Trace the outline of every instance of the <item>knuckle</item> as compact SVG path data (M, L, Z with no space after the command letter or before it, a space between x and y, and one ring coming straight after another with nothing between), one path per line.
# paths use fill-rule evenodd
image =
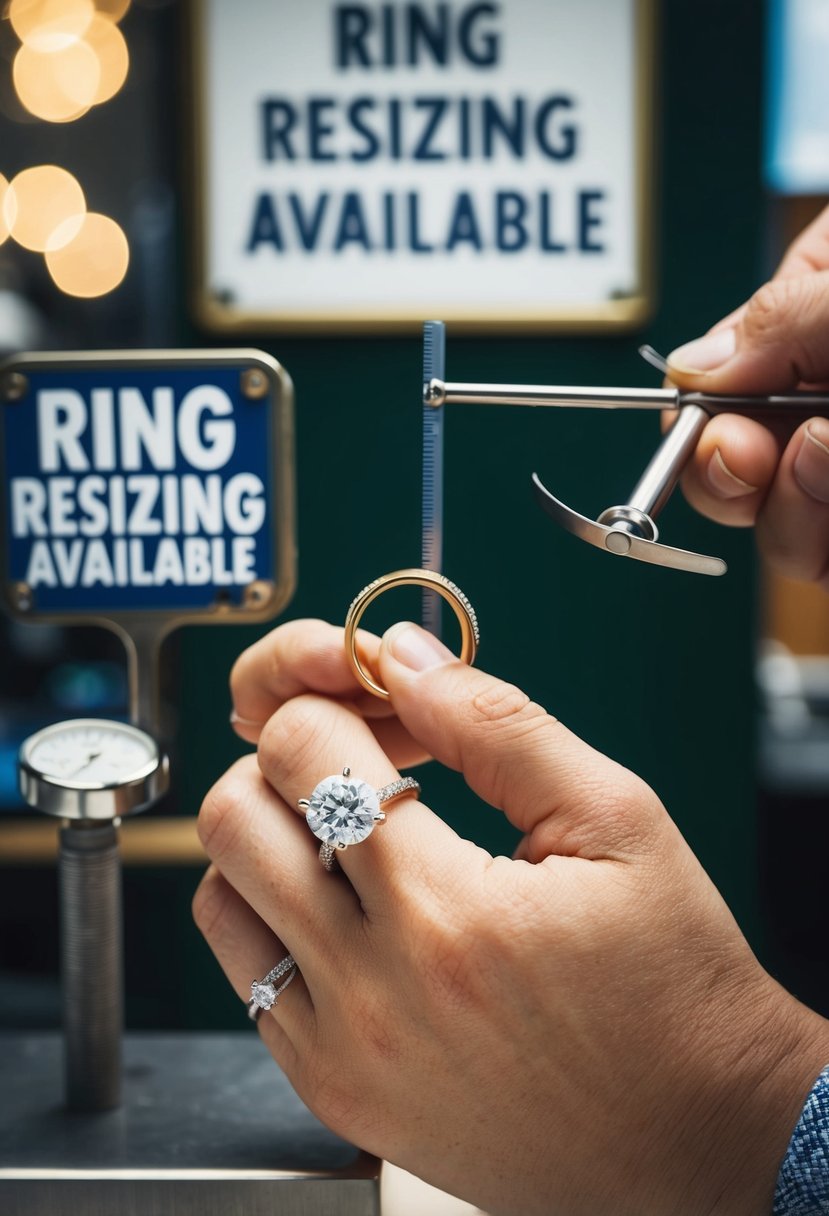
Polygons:
M325 648L329 640L329 635L334 632L333 627L327 622L317 618L308 618L287 623L274 633L279 635L279 646L274 648L276 658L283 667L297 669L304 666L310 656Z
M233 849L249 818L255 799L255 786L247 765L242 761L232 767L207 793L200 808L197 824L199 838L208 855L215 858L225 854Z
M263 729L258 748L259 754L266 766L279 772L281 779L289 781L296 775L307 771L315 753L323 750L333 734L331 715L326 712L327 704L319 697L304 695L292 699L273 714Z
M247 647L238 654L231 667L229 678L231 690L235 690L245 683L248 672L255 664L255 651L263 644L261 640Z
M246 649L238 656L231 669L229 680L232 703L238 708L249 704L261 713L261 705L271 703L277 686L281 663L280 645L276 637L278 629L273 632Z
M597 789L591 806L593 825L598 831L600 837L611 843L615 852L641 852L644 845L650 840L656 840L652 829L658 821L662 808L657 796L643 780L620 766L614 766L615 770L612 784L605 782Z
M647 784L634 773L620 765L613 764L612 781L604 783L604 800L617 814L630 816L642 806L651 802L656 796Z
M586 849L597 857L621 857L638 855L650 851L660 837L660 826L666 813L655 793L640 778L610 761L596 766L573 770L557 792L550 817L540 820L533 828L528 840L528 857L536 863L552 852L575 856ZM556 812L568 806L574 813L559 819Z
M489 682L473 696L471 703L471 708L478 720L486 723L503 721L522 713L530 703L529 697L515 686L499 680Z
M229 682L231 697L234 704L243 702L252 684L258 677L261 661L256 652L258 643L239 654L230 671Z
M191 906L192 915L195 923L205 938L209 939L224 916L226 907L226 887L215 870L209 869L202 879L194 894Z
M743 333L750 343L760 347L785 343L786 358L796 379L805 381L821 377L821 370L815 367L815 345L810 335L813 330L820 328L826 308L824 287L818 275L778 279L763 285L750 299L743 322ZM821 341L818 349L824 349Z
M600 757L592 773L572 773L571 786L583 791L584 804L589 806L591 818L599 817L610 818L630 818L635 814L642 801L643 793L649 788L635 774L605 757Z
M744 332L756 338L762 338L770 333L778 330L781 321L790 311L795 299L794 280L781 279L768 282L755 291L749 300L743 322Z
M494 805L502 806L515 776L515 767L520 755L537 746L545 746L552 731L563 729L555 718L518 688L510 684L497 681L482 689L472 700L469 711L471 728L462 741L462 758L465 771L481 773L487 787L487 797ZM497 738L497 747L490 746Z
M310 622L296 621L277 627L247 652L248 660L248 671L260 682L269 687L277 687L285 670L299 666L304 648L303 643Z
M310 619L288 622L274 629L242 652L235 661L230 671L230 686L234 701L245 696L251 687L279 688L280 679L285 671L297 670L301 667L309 649L318 644L323 631L329 627L321 620Z
M495 729L499 731L508 730L513 734L519 736L555 722L541 706L529 699L528 695L514 685L501 681L493 681L477 692L471 700L470 709L473 727L486 732Z

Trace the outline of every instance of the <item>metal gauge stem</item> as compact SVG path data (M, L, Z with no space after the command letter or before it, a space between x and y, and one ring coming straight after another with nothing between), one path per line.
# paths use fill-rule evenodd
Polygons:
M101 1111L115 1108L121 1101L121 1040L123 1021L123 989L121 879L117 827L120 819L155 802L168 788L168 761L150 735L134 726L112 720L75 719L48 726L26 739L19 756L19 786L26 801L39 810L64 820L59 833L58 872L59 876L66 1103L71 1111Z

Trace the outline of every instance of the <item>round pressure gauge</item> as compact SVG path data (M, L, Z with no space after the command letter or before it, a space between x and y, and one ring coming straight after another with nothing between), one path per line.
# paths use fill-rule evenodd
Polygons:
M74 719L49 726L31 736L23 743L19 758L19 777L21 793L30 806L57 817L72 819L112 820L146 807L160 798L169 786L168 761L150 735L134 726L106 719Z

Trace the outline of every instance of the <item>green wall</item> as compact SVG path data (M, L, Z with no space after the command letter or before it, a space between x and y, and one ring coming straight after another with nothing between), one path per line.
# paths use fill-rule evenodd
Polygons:
M727 531L694 516L678 497L663 514L663 534L669 543L725 556L731 570L724 579L708 579L612 559L558 531L532 502L528 478L534 469L564 501L593 516L628 493L658 441L656 421L645 416L455 407L447 418L445 571L463 587L478 610L483 636L479 665L521 685L583 737L644 776L657 790L757 947L752 663L755 605L751 535ZM697 334L751 292L762 267L760 165L762 6L747 0L670 0L661 6L658 61L655 229L658 299L651 324L618 338L459 338L448 332L447 374L451 379L655 385L658 378L635 354L643 340L664 351ZM420 340L265 338L251 332L249 342L272 352L289 370L297 390L299 587L283 619L313 615L340 622L355 591L378 574L419 561ZM143 965L133 983L131 1010L134 1020L179 1019L185 1024L240 1025L238 1006L187 918L193 873L159 876L138 872L127 877L133 930L168 934L149 951L157 972L149 987ZM249 628L185 632L180 641L181 718L179 788L182 810L195 811L210 782L243 750L229 730L227 675L235 655L264 630ZM431 770L423 775L425 799L460 830L492 849L510 851L514 837L496 813L478 803L455 774ZM198 984L198 1000L176 997L162 1015L153 990ZM192 330L187 340L201 344L216 340ZM410 616L415 607L402 599L395 605Z
M483 625L480 665L521 685L588 741L639 772L656 788L758 949L752 665L755 595L751 537L699 520L678 497L662 516L668 542L726 557L731 570L725 579L706 579L613 559L562 534L532 502L528 479L533 469L568 503L591 515L627 494L659 440L654 419L639 415L455 407L448 415L445 569L469 594ZM655 231L658 298L651 324L618 338L448 338L448 373L453 379L654 385L658 378L635 354L643 340L664 351L695 335L745 297L761 277L764 262L760 181L762 9L759 0L663 0L658 41ZM313 615L341 621L354 592L376 575L419 560L420 348L419 339L277 339L252 333L231 339L271 350L293 376L297 395L299 587L285 617ZM125 872L128 1018L132 1026L245 1026L244 1014L189 917L198 871L174 868ZM165 657L179 716L176 808L192 815L209 786L243 749L229 728L227 676L234 658L262 629L187 630L172 640ZM56 970L57 914L53 869L0 871L0 920L7 966L32 976ZM513 836L496 813L478 804L456 775L435 770L423 774L425 798L459 829L492 849L511 850ZM415 604L402 596L379 605L369 622L388 623L397 608L411 616ZM192 327L180 308L180 346L220 344ZM148 131L183 166L184 123L174 148L167 147L176 126ZM149 61L178 63L171 37L144 49ZM187 215L181 214L181 297L185 295ZM37 1017L56 1021L59 1007L52 998L39 1001ZM161 94L172 109L173 73L159 73Z

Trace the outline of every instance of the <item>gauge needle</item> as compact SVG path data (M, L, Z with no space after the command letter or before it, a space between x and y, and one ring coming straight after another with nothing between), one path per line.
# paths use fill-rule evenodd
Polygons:
M100 750L95 752L90 752L82 764L70 772L67 776L72 777L77 775L87 767L102 754Z

